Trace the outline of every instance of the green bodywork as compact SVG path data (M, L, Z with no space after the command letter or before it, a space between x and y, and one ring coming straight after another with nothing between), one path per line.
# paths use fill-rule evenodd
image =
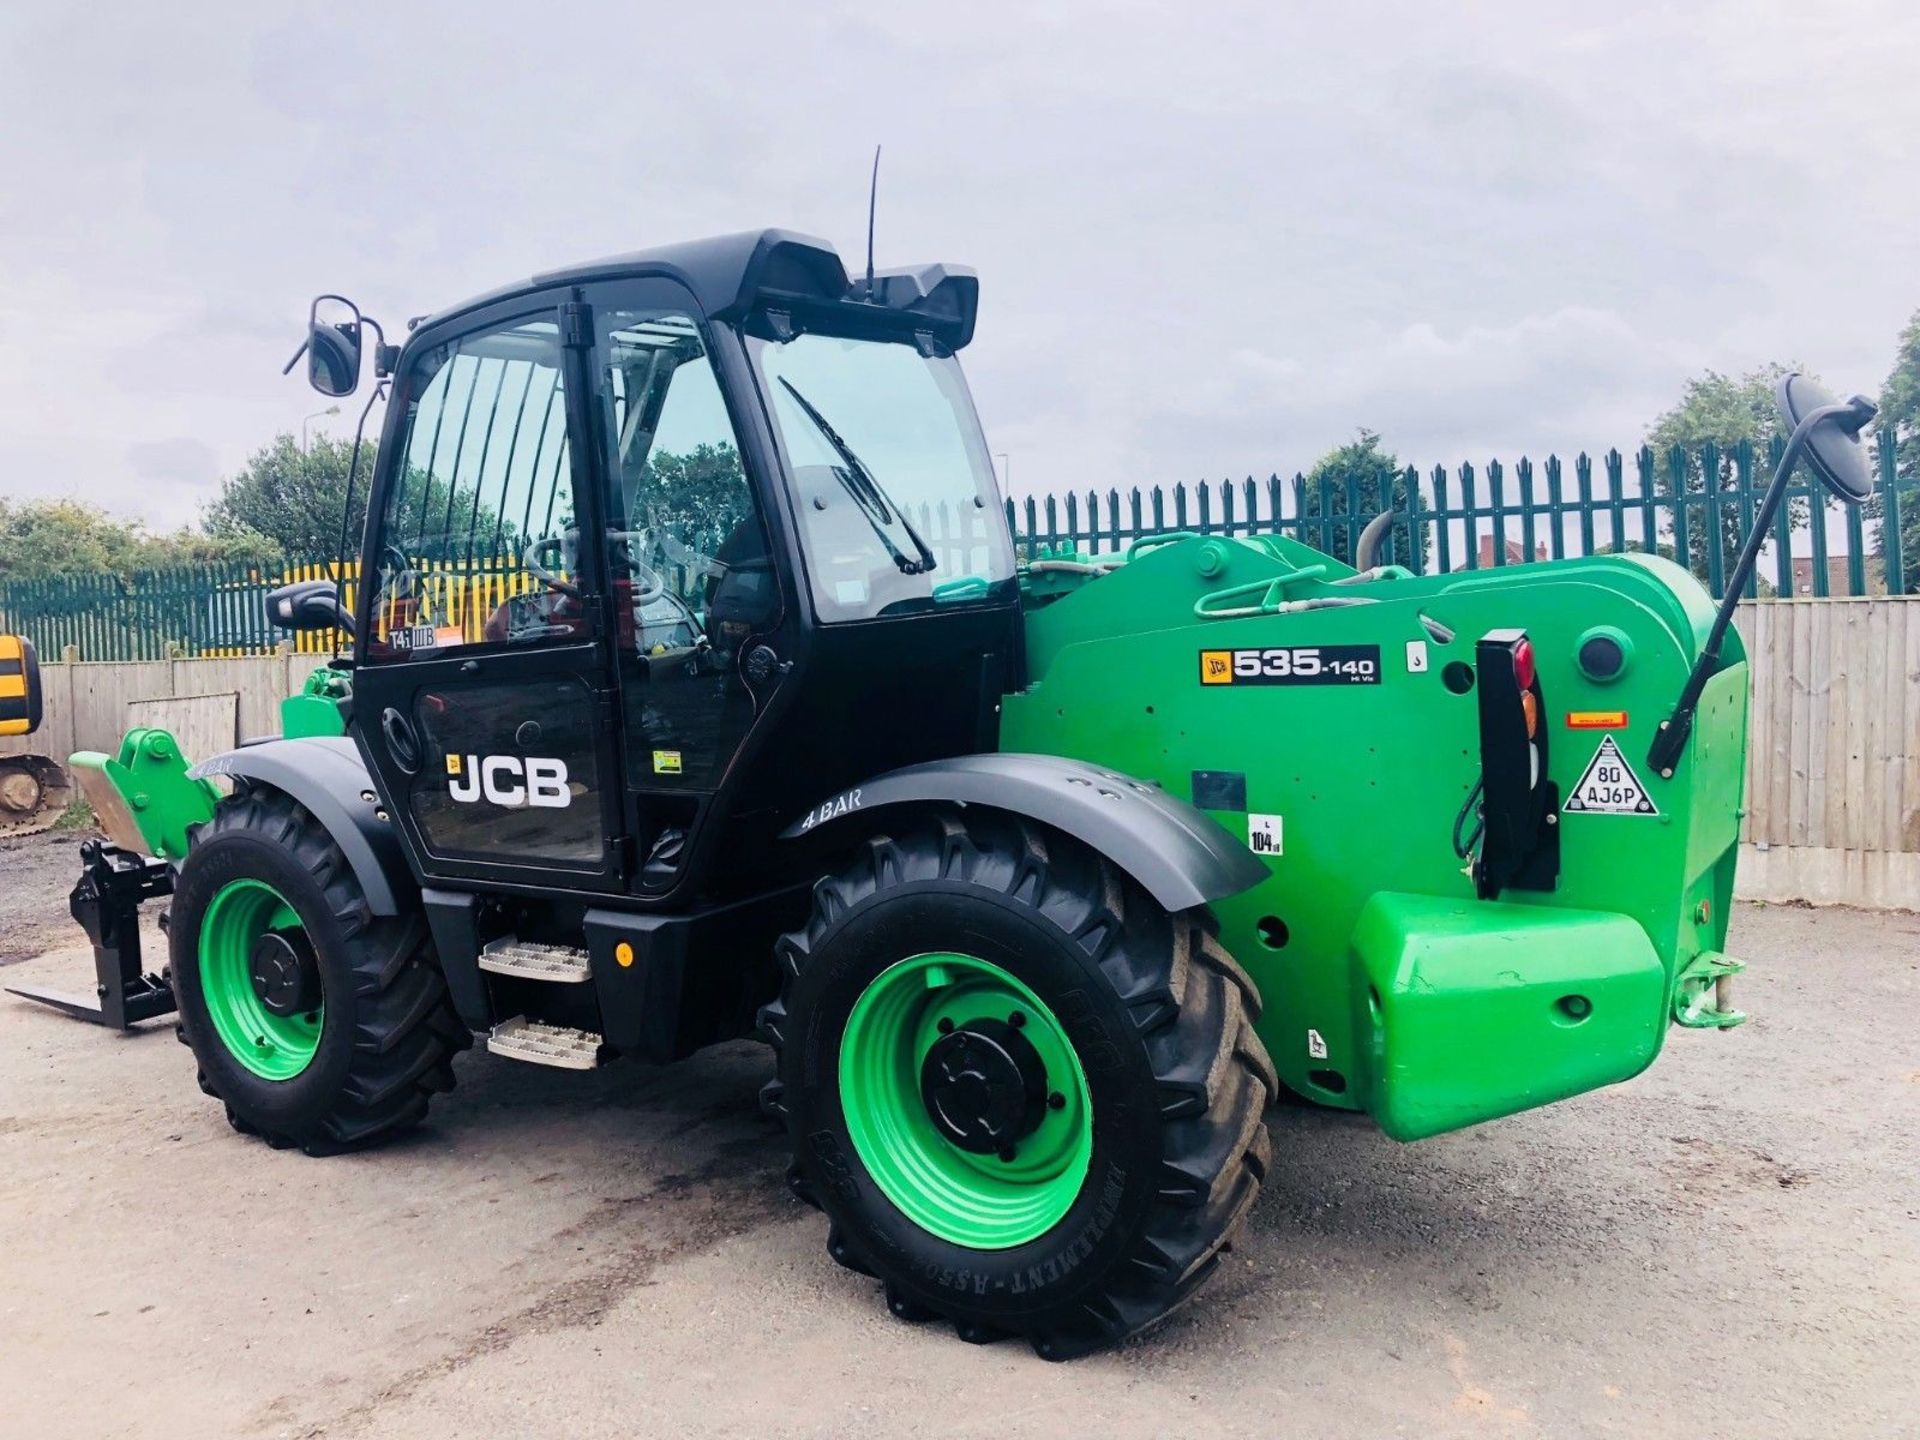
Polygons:
M1263 856L1271 878L1215 905L1226 945L1258 982L1266 1006L1258 1027L1287 1086L1321 1104L1369 1111L1396 1138L1416 1139L1629 1078L1655 1059L1670 1022L1727 1023L1699 1003L1725 943L1746 757L1747 665L1736 633L1706 689L1689 747L1672 779L1652 774L1643 760L1712 624L1712 603L1689 574L1660 558L1632 554L1414 578L1398 571L1351 584L1352 569L1288 538L1191 539L1136 549L1125 564L1098 576L1043 563L1030 578L1027 636L1031 685L1004 702L1002 748L1078 757L1152 781L1192 801L1196 771L1244 779L1246 809L1208 811L1234 835L1249 837L1249 814L1278 818L1280 853ZM1477 699L1446 684L1449 663L1473 666L1479 637L1515 626L1532 639L1545 707L1549 775L1568 796L1610 734L1657 809L1657 815L1561 812L1558 886L1481 900L1452 842L1452 827L1481 773ZM1377 644L1379 684L1201 684L1201 651ZM1601 626L1626 639L1627 667L1606 684L1586 679L1575 662L1580 639ZM1624 712L1625 723L1573 729L1569 713ZM1335 608L1290 608L1327 598L1376 602Z
M176 862L186 858L189 828L209 820L220 793L209 781L188 778L189 762L169 731L156 728L138 728L126 732L116 753L76 752L68 760L83 791L115 843Z
M347 673L323 666L310 671L301 691L281 701L282 737L287 739L344 736L346 732L343 704L351 695L351 680Z

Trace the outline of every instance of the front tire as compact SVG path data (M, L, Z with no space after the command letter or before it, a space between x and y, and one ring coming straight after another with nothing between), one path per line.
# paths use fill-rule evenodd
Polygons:
M1108 1346L1154 1323L1193 1294L1212 1272L1258 1194L1271 1151L1262 1117L1278 1083L1251 1025L1259 1003L1253 985L1212 936L1203 910L1171 914L1084 844L1014 818L969 811L871 840L862 854L817 885L809 924L780 942L783 996L761 1012L762 1034L777 1050L777 1074L762 1103L786 1124L793 1147L793 1188L828 1213L833 1258L883 1280L890 1308L905 1319L946 1318L966 1340L1023 1335L1044 1358L1062 1359Z
M453 1087L451 1056L471 1040L451 1008L420 914L376 918L349 863L320 822L284 793L264 787L239 789L196 831L177 881L169 918L170 956L182 1038L195 1052L202 1090L223 1101L234 1129L315 1154L363 1145L406 1130L425 1116L430 1094Z

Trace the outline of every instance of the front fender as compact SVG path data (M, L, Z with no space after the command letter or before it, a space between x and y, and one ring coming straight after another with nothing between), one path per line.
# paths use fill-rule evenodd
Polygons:
M188 776L198 780L222 775L280 789L312 813L339 846L363 890L370 909L377 917L400 914L399 895L408 893L414 883L392 823L381 818L372 780L353 741L343 736L269 740L217 755L194 766Z
M1068 834L1092 847L1145 888L1168 911L1180 911L1236 894L1267 878L1266 866L1215 821L1188 803L1134 777L1076 760L1043 754L981 753L907 766L834 794L809 810L783 832L782 839L796 839L844 819L893 806L938 803L981 806L1019 815Z

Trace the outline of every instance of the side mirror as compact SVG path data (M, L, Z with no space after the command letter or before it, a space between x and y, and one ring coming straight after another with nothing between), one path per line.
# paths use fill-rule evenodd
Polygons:
M0 737L32 734L42 721L42 698L41 681L35 648L23 635L0 635Z
M1672 776L1687 743L1697 706L1707 681L1718 668L1722 642L1784 498L1795 465L1804 458L1829 492L1849 506L1858 506L1872 496L1872 475L1858 434L1878 414L1874 403L1857 394L1842 402L1804 375L1789 374L1780 381L1775 400L1790 433L1783 454L1752 522L1742 553L1725 582L1724 597L1673 712L1661 723L1648 752L1648 765L1664 779Z
M1789 374L1779 382L1776 404L1790 434L1811 417L1813 422L1803 440L1803 457L1831 495L1849 505L1858 506L1872 496L1872 471L1859 433L1878 413L1872 401L1856 394L1843 404L1825 389L1801 374ZM1818 417L1814 413L1824 408L1832 412Z
M308 383L321 394L335 398L351 394L357 387L361 364L364 319L355 305L341 296L328 294L316 297L311 304L307 339L282 371L287 373L303 354L307 357Z
M351 635L353 631L352 617L340 600L336 583L331 580L318 579L297 582L272 590L265 601L268 623L277 628L298 632L340 629Z

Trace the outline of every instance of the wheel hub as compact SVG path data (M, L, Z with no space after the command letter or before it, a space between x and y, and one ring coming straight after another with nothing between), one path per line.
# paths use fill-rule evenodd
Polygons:
M313 953L300 932L267 931L258 936L251 948L249 959L249 979L255 994L270 1013L282 1017L304 1014L317 1008L320 997L319 977Z
M944 1138L966 1151L982 1154L1006 1151L1038 1127L1048 1108L1048 1080L1045 1064L1037 1050L1014 1024L982 1017L944 1034L928 1051L921 1071L921 1096L930 1119Z

